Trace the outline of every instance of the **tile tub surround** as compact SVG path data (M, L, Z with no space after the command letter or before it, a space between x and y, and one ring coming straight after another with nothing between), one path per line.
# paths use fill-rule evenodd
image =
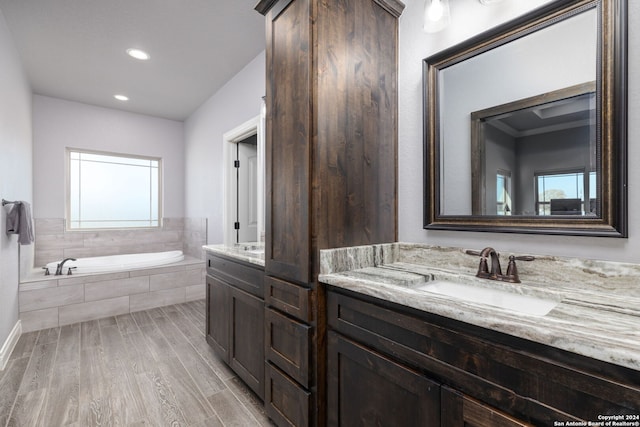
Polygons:
M264 243L249 242L247 243L227 246L223 244L215 245L206 245L202 247L203 251L225 256L233 258L263 267L265 266L264 255ZM257 248L263 248L261 253L255 250Z
M204 260L204 254L202 250L202 246L207 244L208 222L207 218L184 218L184 224L183 251L186 255Z
M640 265L555 257L538 256L531 262L517 262L521 284L511 284L474 278L479 260L477 256L467 255L464 249L440 247L418 244L396 243L329 250L321 250L321 282L453 319L483 327L640 371ZM511 291L531 294L544 293L562 301L547 316L537 317L468 302L413 289L412 285L424 282L430 276L473 282L490 286L507 288ZM502 268L506 272L506 260L509 254L501 254Z
M78 322L91 320L201 299L205 297L205 268L201 259L187 257L184 261L166 266L130 270L112 273L65 276L46 276L39 270L21 281L19 292L21 324L25 332L61 326Z
M35 245L34 266L39 267L48 263L70 257L76 258L138 253L159 252L174 250L181 250L187 255L197 258L202 258L201 246L206 244L207 234L207 218L164 218L162 227L158 229L104 230L79 230L69 231L65 230L65 221L61 218L34 218L35 236Z

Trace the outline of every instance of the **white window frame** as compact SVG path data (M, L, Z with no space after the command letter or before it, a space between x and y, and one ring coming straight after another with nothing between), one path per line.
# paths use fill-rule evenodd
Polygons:
M67 231L115 230L153 229L160 229L162 225L163 211L162 213L163 200L163 167L162 158L158 157L129 154L67 147L65 154L65 213L65 227ZM156 161L158 165L157 202L158 221L157 225L141 226L105 227L95 227L89 228L79 227L71 228L71 219L71 153L73 152L84 154L102 155L112 157L119 157L129 159L138 159Z

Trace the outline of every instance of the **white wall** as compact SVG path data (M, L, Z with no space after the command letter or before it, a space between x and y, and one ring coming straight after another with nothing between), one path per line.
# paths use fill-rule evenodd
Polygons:
M0 95L0 168L0 197L9 200L22 200L32 203L32 137L31 122L32 118L31 91L3 15L0 10ZM19 250L16 235L8 237L5 232L6 210L0 207L0 348L18 320ZM20 247L23 254L32 253L32 245Z
M481 248L491 245L499 251L522 253L545 254L631 262L640 262L640 223L637 219L640 211L640 188L633 184L640 181L640 168L629 167L629 239L534 235L424 230L422 226L423 209L422 204L423 160L422 81L422 60L436 52L468 38L480 32L548 2L547 0L530 0L526 1L508 0L489 6L483 6L476 0L456 0L451 2L452 25L441 33L429 34L423 32L421 20L423 0L405 0L406 7L400 19L399 112L399 240L468 248ZM640 164L640 121L631 119L640 115L640 56L632 53L640 51L640 2L629 1L629 118L628 138L629 144L629 165Z
M261 100L265 93L265 53L262 52L228 82L185 121L186 166L186 217L206 217L208 221L208 244L223 243L222 217L223 213L223 179L222 148L223 134L260 114Z
M33 96L33 142L34 218L65 218L65 148L69 147L129 154L161 157L163 161L163 217L174 218L184 217L184 154L183 123L175 121L100 107L38 95Z

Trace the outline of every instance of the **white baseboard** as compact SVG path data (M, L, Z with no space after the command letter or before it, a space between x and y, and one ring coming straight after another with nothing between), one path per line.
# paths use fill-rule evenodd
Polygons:
M19 319L4 343L0 351L0 371L4 370L15 347L22 333L21 321Z

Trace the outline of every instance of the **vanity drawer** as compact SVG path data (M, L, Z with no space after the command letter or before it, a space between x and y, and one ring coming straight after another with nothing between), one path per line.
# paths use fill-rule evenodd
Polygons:
M311 402L311 393L292 380L284 373L269 362L265 362L266 379L265 402L265 407L267 415L279 426L305 427L309 425Z
M268 276L265 276L265 301L268 305L297 318L307 322L311 321L310 299L311 295L311 290L285 281Z
M290 376L304 386L308 386L310 364L309 366L310 356L309 351L311 344L311 326L302 323L288 317L272 309L266 309L265 316L265 341L266 359L273 363Z
M258 267L247 263L244 263L220 256L209 254L207 256L207 274L219 278L232 285L260 298L264 298L264 271Z

